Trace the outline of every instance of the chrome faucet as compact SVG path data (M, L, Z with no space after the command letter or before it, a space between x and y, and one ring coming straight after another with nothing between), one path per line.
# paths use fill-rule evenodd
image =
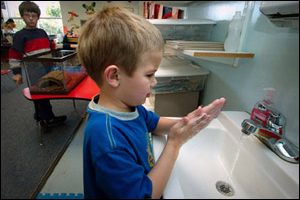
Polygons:
M268 111L268 114L264 120L258 119L257 115L252 111L251 119L246 119L241 123L242 128L242 132L248 135L253 134L259 138L263 142L274 152L281 158L288 162L295 163L299 163L299 149L290 142L285 138L285 130L286 120L285 116L280 113L276 110L261 103L259 103L253 110L257 108L261 111Z

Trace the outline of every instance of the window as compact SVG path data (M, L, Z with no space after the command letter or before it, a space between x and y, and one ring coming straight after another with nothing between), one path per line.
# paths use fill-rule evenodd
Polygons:
M37 27L43 29L47 32L48 35L56 35L57 39L55 40L61 42L63 38L63 26L60 5L59 1L34 1L39 7L41 11L41 14ZM2 9L3 15L5 19L4 20L5 22L8 18L12 18L15 22L16 26L15 31L19 31L25 27L25 24L20 15L18 7L24 1L4 1L6 9Z

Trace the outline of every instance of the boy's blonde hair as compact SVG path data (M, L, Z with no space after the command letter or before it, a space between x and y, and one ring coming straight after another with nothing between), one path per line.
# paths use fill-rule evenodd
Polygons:
M131 76L136 69L139 62L143 54L147 51L163 51L163 47L164 43L159 30L153 25L145 19L125 9L114 7L105 8L100 12L98 12L85 23L81 29L81 33L79 39L77 51L81 63L85 68L89 76L100 86L102 82L101 78L104 71L109 65L115 65L126 72L128 76Z

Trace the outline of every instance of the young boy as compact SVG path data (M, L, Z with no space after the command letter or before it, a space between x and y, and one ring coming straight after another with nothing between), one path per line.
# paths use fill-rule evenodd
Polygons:
M26 25L23 29L15 34L13 44L9 52L9 63L14 75L13 80L18 84L23 84L22 75L21 64L23 56L28 56L52 50L59 48L69 49L70 48L76 48L76 45L72 46L68 45L56 44L50 41L47 34L44 30L37 28L37 23L39 19L40 15L40 11L39 7L35 3L28 1L20 3L19 10L20 14ZM67 118L66 116L55 116L52 110L52 107L49 99L44 99L42 100L38 100L36 101L39 114L39 119L45 121L44 126L46 123L46 128L58 125L63 123ZM34 117L36 118L36 113Z
M96 14L83 25L77 51L81 62L89 75L97 84L101 90L101 94L95 96L89 105L87 110L89 114L84 133L84 148L83 152L84 170L84 194L86 199L149 198L160 198L162 194L182 145L202 129L214 118L219 114L225 102L224 98L216 100L205 108L200 107L185 117L179 120L160 117L141 106L150 95L151 89L157 82L154 75L160 64L162 57L164 43L159 30L146 20L124 9L118 8L105 8L100 12ZM156 134L168 134L168 138L164 149L158 161L154 162L149 132Z

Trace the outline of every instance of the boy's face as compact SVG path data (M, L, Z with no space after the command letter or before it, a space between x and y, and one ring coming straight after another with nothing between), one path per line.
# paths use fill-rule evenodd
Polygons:
M26 25L26 27L24 28L31 29L35 29L37 25L37 21L39 20L39 16L35 13L33 12L29 12L25 11L23 14L22 18L24 21Z
M146 98L150 97L150 93L152 88L157 82L154 75L158 68L160 64L162 57L162 51L155 52L151 51L152 52L146 52L143 56L142 60L138 66L137 69L131 77L124 74L122 77L120 84L121 94L123 102L128 106L133 107L145 103Z

